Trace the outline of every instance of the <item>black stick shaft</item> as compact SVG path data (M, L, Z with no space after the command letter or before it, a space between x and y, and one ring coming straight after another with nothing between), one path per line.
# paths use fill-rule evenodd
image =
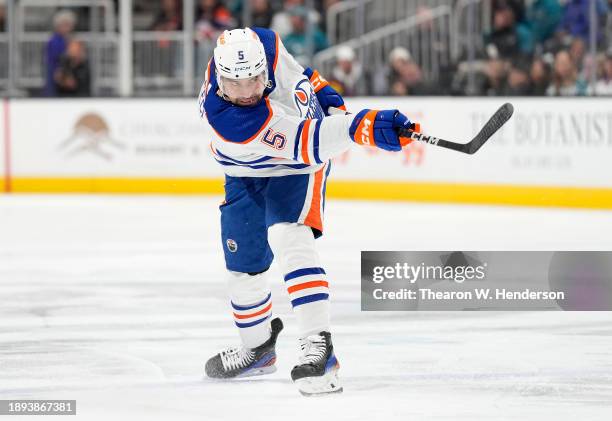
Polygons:
M479 150L493 134L499 130L512 116L514 109L511 103L506 103L500 107L481 129L477 135L469 142L464 144L450 141L417 133L409 129L400 128L398 133L402 137L407 137L419 141L468 154L473 154Z
M419 133L406 129L399 129L399 134L401 137L405 137L433 145L461 152L465 152L466 146L468 144L462 144L449 141L431 136L426 135Z
M493 115L481 129L477 135L469 143L458 143L419 133L414 131L414 123L412 129L400 128L398 131L399 136L408 138L448 149L468 154L473 154L481 148L493 134L497 132L513 115L514 109L511 103L504 103ZM346 114L352 114L348 112L334 108L337 112L333 113Z

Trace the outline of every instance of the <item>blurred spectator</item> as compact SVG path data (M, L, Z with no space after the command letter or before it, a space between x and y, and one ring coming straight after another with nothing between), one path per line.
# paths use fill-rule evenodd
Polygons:
M559 26L559 30L574 37L579 37L588 42L590 27L590 0L568 0L564 8L561 22ZM603 0L592 0L596 2L597 22L597 37L600 42L603 38L603 30L607 14L607 6Z
M581 38L574 38L571 42L569 49L570 58L580 75L583 69L584 61L586 50L586 46L585 41Z
M75 14L69 10L60 10L54 15L53 22L54 32L45 47L45 56L46 74L44 92L45 96L56 96L57 92L54 75L60 64L60 58L65 51L76 22Z
M182 30L182 4L181 0L161 0L161 8L149 30L158 31L178 31Z
M572 61L569 52L562 50L557 53L555 57L553 79L551 84L547 90L547 95L552 96L577 96L586 94L587 84L578 77L578 72L576 67Z
M198 41L196 63L198 69L205 69L207 63L213 53L217 37L225 30L233 29L237 23L230 12L220 0L199 0L197 6L196 14L197 20L195 25L196 35L196 40Z
M536 96L542 96L546 95L547 89L551 82L551 68L547 61L543 58L537 58L532 62L530 70L531 88L530 94Z
M612 96L612 48L611 46L599 67L599 72L598 79L596 83L594 91L595 95L604 96Z
M451 84L451 92L454 94L470 96L495 96L504 95L508 89L506 85L508 64L500 55L497 49L493 44L489 44L486 49L487 59L470 62L467 61L460 63Z
M507 77L507 63L500 57L493 57L486 63L485 70L485 74L486 78L480 94L488 96L499 96L504 94L507 89L506 85Z
M157 49L152 52L155 53L139 62L142 74L152 74L162 76L173 76L179 72L181 64L179 52L171 38L159 37L156 42ZM149 29L155 31L169 32L182 30L183 26L182 17L182 0L160 0L161 7L153 23Z
M349 96L364 95L366 90L365 84L362 79L362 66L356 58L355 53L350 47L344 46L338 49L336 56L336 64L332 71L329 81L335 90L344 96Z
M434 26L433 9L425 4L421 4L417 6L416 11L415 17L417 17L420 21L417 27L421 30L432 30Z
M198 41L207 40L215 40L224 30L233 28L236 23L229 10L224 6L220 0L199 0L196 15L197 19L196 26L196 38Z
M322 11L325 13L327 12L329 8L336 4L341 2L341 0L322 0L322 4L321 2L322 7Z
M509 6L513 11L517 22L521 22L524 21L526 13L525 6L525 0L493 0L493 10L499 9L503 9Z
M494 45L502 58L510 58L515 57L521 54L530 54L533 50L534 45L532 33L526 24L518 21L517 16L521 9L516 3L512 3L506 0L498 0L493 13L493 28L491 32L485 35L485 43Z
M531 90L531 86L529 72L529 66L528 61L522 60L520 61L511 63L506 84L504 91L504 95L511 96L525 96L530 94Z
M299 6L303 6L305 0L283 0L283 8L273 15L272 21L269 28L273 30L283 39L292 32L291 10ZM320 20L320 16L318 12L314 10L308 10L308 16L313 24L318 24Z
M4 32L6 29L5 30L6 11L5 0L0 0L0 32Z
M251 26L268 28L270 27L273 15L273 11L269 3L269 0L250 0L251 22Z
M311 25L312 29L312 39L307 33L308 10L301 6L296 6L290 10L290 15L292 28L290 33L282 40L289 53L293 55L302 65L309 65L308 61L309 43L312 42L312 52L315 53L323 49L328 47L328 42L324 33L315 25Z
M224 0L224 4L230 11L232 15L232 16L237 17L242 11L244 0Z
M534 43L542 44L554 35L561 19L562 9L559 0L536 0L531 3L526 12L526 18L534 39Z
M89 66L86 58L84 46L80 41L72 40L68 44L65 54L61 57L59 66L54 74L54 79L56 87L57 95L61 97L78 97L91 96L90 83L91 83Z
M423 95L427 93L427 88L423 82L423 77L421 68L414 61L409 51L402 47L396 47L390 52L389 59L390 70L389 75L389 80L390 94L395 96L414 95Z

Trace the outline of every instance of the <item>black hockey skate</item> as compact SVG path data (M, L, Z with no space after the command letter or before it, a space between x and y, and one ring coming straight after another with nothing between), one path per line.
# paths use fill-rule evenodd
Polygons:
M205 366L205 372L207 376L211 378L224 379L238 378L268 374L276 371L275 363L276 359L275 346L278 335L283 328L283 324L280 318L276 318L271 321L271 337L264 343L256 348L250 349L242 347L235 347L226 349L208 360Z
M294 367L291 372L292 379L297 386L301 394L306 396L310 396L342 392L343 389L338 379L337 373L339 368L339 363L334 353L330 332L321 332L317 335L312 335L300 340L300 344L303 354L299 359L299 364Z

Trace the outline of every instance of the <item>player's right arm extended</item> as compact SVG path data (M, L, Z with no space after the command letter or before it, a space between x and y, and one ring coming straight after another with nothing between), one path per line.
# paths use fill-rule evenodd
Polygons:
M317 164L322 163L344 152L352 145L356 143L360 145L374 147L390 151L400 151L408 140L398 136L398 128L410 128L411 123L406 116L396 110L373 110L365 109L354 115L335 115L319 119L309 119L305 120L275 112L267 128L261 133L257 142L252 142L253 151L265 155L289 159L302 163L311 164Z

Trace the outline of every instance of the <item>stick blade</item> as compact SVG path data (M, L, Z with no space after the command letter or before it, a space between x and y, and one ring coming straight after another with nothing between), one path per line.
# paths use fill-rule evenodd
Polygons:
M469 154L473 154L479 150L489 138L503 126L512 116L514 111L514 106L510 103L505 103L497 110L471 142L467 144L465 152Z

